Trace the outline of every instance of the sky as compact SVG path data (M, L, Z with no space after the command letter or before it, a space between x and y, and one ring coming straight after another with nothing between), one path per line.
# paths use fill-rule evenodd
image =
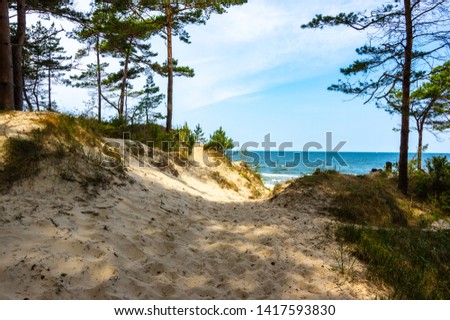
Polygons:
M391 115L360 99L335 92L327 91L327 87L342 78L339 71L357 58L355 49L366 43L366 34L342 27L319 30L302 30L300 26L309 21L318 13L333 15L342 12L369 10L379 5L379 1L343 0L311 0L249 0L247 4L230 8L226 14L212 16L206 25L187 27L191 37L191 45L176 40L174 44L174 56L180 64L192 67L197 75L193 78L175 78L174 89L174 124L181 125L186 121L192 128L199 122L208 135L221 126L232 139L242 144L251 140L261 144L267 135L278 145L284 142L293 143L292 150L301 150L309 142L317 142L325 147L327 131L332 133L333 147L342 141L346 142L341 151L380 152L397 152L399 148L400 134L392 129L399 127L399 115ZM65 109L83 110L88 94L79 90L60 87L56 91L57 102ZM424 139L425 144L429 144L428 152L445 153L450 152L449 134L434 135L426 133ZM165 61L163 39L155 38L152 42L154 51L159 52L158 61ZM415 152L417 137L413 130L411 136L410 151ZM164 93L166 89L165 80L156 76L155 80Z

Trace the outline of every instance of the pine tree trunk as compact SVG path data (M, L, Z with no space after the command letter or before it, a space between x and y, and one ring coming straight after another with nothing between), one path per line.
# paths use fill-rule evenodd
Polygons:
M48 111L52 111L51 93L51 69L49 66L48 73Z
M38 80L40 76L38 72L39 71L35 71L35 77L32 92L33 97L35 98L36 108L37 111L40 111L40 106L39 95L38 90L40 89L38 85ZM40 58L41 57L37 58L40 59Z
M166 9L167 21L167 58L168 76L167 99L167 107L166 128L166 132L169 132L172 128L173 101L173 65L172 42L172 18L170 6L169 4Z
M411 65L412 63L413 37L413 27L412 23L411 0L404 0L405 14L406 38L406 43L404 57L404 64L402 80L403 80L402 87L402 96L401 119L401 137L400 148L399 171L399 178L398 187L402 193L407 194L408 190L408 154L409 134L410 104Z
M122 120L124 119L123 114L124 116L125 96L126 88L128 75L128 71L130 55L130 52L127 52L124 65L122 82L121 87L121 91L119 101L119 109L118 111L119 115L119 119Z
M99 35L97 35L96 38L96 47L97 67L97 80L98 100L98 122L101 122L102 116L102 101L101 76L101 67L100 54L100 50Z
M423 125L419 127L418 128L418 140L417 159L418 163L417 168L418 170L422 170L422 162L423 144Z
M9 5L7 0L1 0L0 3L0 110L14 110L14 87L13 70L12 51L10 37L9 14Z
M39 111L40 111L40 104L39 95L35 90L34 95L36 103L36 110Z
M28 109L29 112L33 111L33 106L30 100L26 89L24 89L23 92L24 100L26 101Z
M14 92L15 110L23 111L24 88L23 67L23 49L25 41L26 35L26 7L25 0L17 0L17 34L12 48L13 64Z

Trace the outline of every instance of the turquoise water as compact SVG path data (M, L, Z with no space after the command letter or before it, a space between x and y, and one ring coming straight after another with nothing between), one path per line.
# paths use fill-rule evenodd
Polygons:
M313 152L304 153L302 152L283 152L273 151L269 152L263 151L248 151L244 153L239 151L227 153L233 161L244 161L256 169L261 174L263 181L267 187L271 188L277 184L313 173L318 168L335 170L344 174L361 175L370 173L374 169L383 169L387 161L394 164L399 161L399 153L340 152L338 153ZM423 163L427 159L437 155L444 155L450 158L450 154L441 154L427 153L423 155ZM414 159L415 153L410 153L410 160Z

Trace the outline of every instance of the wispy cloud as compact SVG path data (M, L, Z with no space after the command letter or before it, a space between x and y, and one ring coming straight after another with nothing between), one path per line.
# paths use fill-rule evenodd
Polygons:
M181 63L194 67L197 76L192 79L176 79L175 102L178 108L186 109L197 108L237 96L243 95L263 90L272 86L302 80L335 70L349 62L354 56L354 48L364 43L364 35L346 28L336 28L317 31L300 29L300 25L307 22L317 13L335 14L344 11L360 11L374 6L375 1L333 1L317 0L313 2L293 0L276 1L270 0L250 0L246 5L229 8L227 14L212 17L205 26L197 26L189 27L192 44L175 43L174 53Z

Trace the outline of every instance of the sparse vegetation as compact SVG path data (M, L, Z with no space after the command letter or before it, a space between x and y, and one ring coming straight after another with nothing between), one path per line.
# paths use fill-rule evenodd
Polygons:
M396 187L396 178L383 173L366 176L349 176L330 171L318 173L298 179L286 189L308 189L321 190L332 199L327 211L344 222L337 227L335 234L340 244L340 249L335 253L336 269L341 274L350 274L353 267L352 255L367 264L369 273L373 280L387 284L393 289L391 299L450 299L450 230L431 230L421 229L442 216L436 216L437 206L425 198L403 195ZM437 186L439 190L448 190L448 188L441 189L446 170L443 159L433 159L428 165L430 173L417 172L415 179L420 179L422 189L417 186L411 186L417 190L425 190L427 194Z
M224 177L218 172L217 171L213 171L210 176L213 179L218 183L221 188L233 190L233 191L238 192L239 190L237 186L234 182L230 181Z
M97 158L92 158L84 150L85 147L99 147L99 138L94 131L89 128L89 121L82 118L78 119L72 116L52 114L47 114L38 119L42 127L31 131L26 137L9 137L4 144L3 157L3 167L0 171L1 191L5 192L14 182L37 175L40 172L41 162L45 160L52 161L52 166L57 167L61 167L60 178L67 181L77 181L83 184L89 184L100 185L99 181L104 182L104 178L86 176L79 179L76 176L78 161L61 161L65 156L69 154L76 157L81 157L90 164L98 167L100 163ZM51 159L58 160L57 163ZM96 171L96 175L101 174Z
M278 183L276 184L275 185L272 190L272 194L275 195L281 192L285 189L283 184Z
M351 277L353 272L354 272L354 266L356 262L356 256L352 255L351 251L344 243L340 242L337 250L334 254L334 258L336 263L335 267L338 272L342 275L347 275Z
M259 172L250 167L247 163L243 162L238 162L240 163L234 167L238 170L240 176L247 180L247 187L251 190L253 199L258 199L266 193L267 189L264 185L262 178Z
M377 229L347 225L342 225L336 230L338 238L355 245L355 255L367 264L370 273L372 277L391 286L394 289L392 299L450 299L450 252L449 248L450 238L450 231L428 231L412 228L399 228Z
M235 172L245 180L241 182L234 181L223 175L219 172L212 169L209 174L212 179L218 183L221 188L232 190L236 192L240 192L239 186L244 187L251 192L250 199L259 199L268 194L268 189L265 187L258 174L253 170L244 162L233 162L222 154L215 152L215 150L207 150L209 156L213 158L213 162L215 162L221 166L226 167L231 171Z
M164 127L154 123L126 125L125 123L112 120L111 121L96 125L97 131L100 135L111 138L122 139L124 138L124 132L131 134L126 138L141 142L151 148L157 148L166 152L177 152L184 158L191 154L196 141L196 134L189 127L186 122L182 127L166 132Z
M29 140L21 138L8 138L4 144L5 162L3 168L0 172L1 189L5 189L10 185L16 181L33 175L37 173L39 169L38 164L43 152L42 149L42 145L38 142L34 140Z
M356 176L342 175L334 171L325 171L298 179L292 184L292 188L311 187L320 187L326 189L331 195L332 199L330 207L328 211L343 221L365 225L389 226L393 225L404 226L408 224L408 218L411 214L410 199L400 194L397 189L395 181L382 175L374 176Z

